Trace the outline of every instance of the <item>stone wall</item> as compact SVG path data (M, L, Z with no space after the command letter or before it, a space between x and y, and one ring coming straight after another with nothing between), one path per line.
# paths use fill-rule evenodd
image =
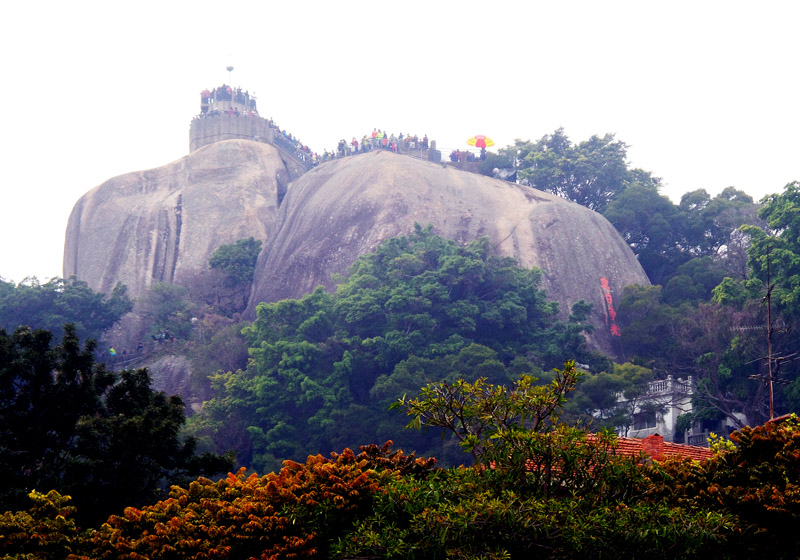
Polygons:
M190 153L204 146L225 140L236 139L263 141L273 144L274 129L270 127L268 121L258 116L253 116L221 114L197 116L192 121L190 129Z

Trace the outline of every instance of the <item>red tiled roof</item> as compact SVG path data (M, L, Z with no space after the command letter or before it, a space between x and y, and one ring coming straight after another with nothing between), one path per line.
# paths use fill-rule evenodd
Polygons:
M642 439L637 438L617 437L618 446L616 450L617 455L632 457L637 457L641 452L649 456L654 460L662 460L674 456L687 457L699 461L705 460L713 456L713 451L707 448L663 441L663 437L658 434L654 434Z
M649 456L656 461L660 461L670 457L685 457L697 461L703 461L712 457L715 453L710 449L697 446L664 442L662 435L654 434L643 439L617 436L617 445L614 450L617 456L637 458L642 454ZM533 467L534 463L529 458L525 464L530 471ZM592 441L596 437L592 434L587 434L587 440ZM495 468L495 463L491 462L488 467Z

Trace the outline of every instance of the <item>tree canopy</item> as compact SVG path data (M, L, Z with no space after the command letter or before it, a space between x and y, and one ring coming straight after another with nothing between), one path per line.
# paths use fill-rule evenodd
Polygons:
M211 269L218 269L224 272L230 283L235 285L250 284L254 276L257 259L262 247L262 241L251 238L241 239L232 244L224 244L217 248L210 258L209 263Z
M636 180L657 185L659 181L643 171L629 169L626 159L627 145L615 139L613 134L607 134L602 137L596 136L574 145L566 135L563 128L559 128L552 134L546 135L535 142L515 142L513 157L518 166L518 178L521 182L539 190L550 192L601 213L624 191L628 184ZM500 152L507 156L510 148Z
M423 425L446 427L464 435L465 449L479 450L480 464L473 467L434 468L434 459L419 459L387 445L363 445L358 454L348 449L328 456L310 455L304 462L286 461L280 471L262 476L242 470L215 481L203 478L172 488L166 499L125 510L90 528L76 525L70 498L55 491L30 493L30 508L0 515L3 551L8 557L47 560L103 558L146 558L154 560L185 560L251 558L302 559L325 558L554 558L688 559L704 557L737 560L766 557L784 559L795 558L800 541L797 530L800 507L800 426L795 418L733 433L736 445L714 441L715 456L700 462L675 457L662 461L645 456L631 457L621 452L614 434L591 434L562 425L557 419L563 395L574 385L576 373L572 364L566 364L549 387L533 386L522 377L514 388L490 385L485 381L430 384L416 397L399 404ZM451 421L463 413L465 422Z
M69 279L53 278L42 285L35 277L26 279L18 284L0 280L0 328L4 328L7 332L13 332L18 326L23 326L50 331L57 337L61 335L63 324L73 323L80 338L100 340L103 332L115 324L121 317L132 309L132 303L126 294L127 288L121 284L116 285L110 296L94 292L86 283L73 277Z
M558 308L539 288L540 272L518 267L513 259L494 256L487 238L462 246L441 238L418 226L412 235L385 241L376 251L359 258L333 295L320 289L301 299L259 305L257 320L245 330L252 354L247 370L221 374L212 380L218 393L193 423L198 430L210 430L220 445L227 441L239 441L239 461L260 469L274 469L282 458L300 458L312 451L391 439L401 427L396 420L386 418L385 409L399 396L431 380L457 376L487 375L495 382L504 382L522 373L535 373L571 357L605 366L609 361L588 351L581 333L587 326L579 322L567 323L558 320ZM432 438L405 436L419 452L443 445Z
M52 336L48 331L19 328L10 336L0 329L0 472L3 483L0 501L1 509L16 509L26 502L30 489L55 490L73 496L85 521L102 519L128 505L142 504L155 498L168 481L184 480L182 476L215 473L229 469L231 460L211 455L195 456L195 440L181 438L180 430L185 420L184 406L180 398L153 391L147 370L111 372L93 360L95 345L91 340L81 349L74 325L64 326L64 337L60 344L52 346Z

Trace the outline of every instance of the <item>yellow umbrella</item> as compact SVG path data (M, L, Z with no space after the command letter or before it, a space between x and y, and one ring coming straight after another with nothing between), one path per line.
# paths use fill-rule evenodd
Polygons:
M485 148L495 145L494 141L490 138L484 135L477 135L472 137L467 140L467 145L474 146L480 148Z

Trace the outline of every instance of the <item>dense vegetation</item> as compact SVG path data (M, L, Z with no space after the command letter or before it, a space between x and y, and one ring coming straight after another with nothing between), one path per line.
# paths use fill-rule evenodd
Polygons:
M73 277L67 280L55 277L42 285L36 278L29 278L17 284L0 279L0 327L11 333L20 325L49 331L57 337L61 337L63 324L73 323L80 338L100 340L103 332L119 321L121 317L132 309L132 303L126 294L125 285L118 284L109 297L91 290L86 283Z
M759 205L744 193L730 186L713 198L703 189L685 193L677 206L660 193L661 181L647 172L627 167L625 144L608 135L573 144L561 129L534 142L518 140L495 155L490 166L513 169L519 182L548 191L601 212L615 226L637 256L653 286L627 286L622 294L615 295L618 322L622 329L620 360L629 360L646 368L632 385L615 372L600 372L599 377L588 382L592 395L575 409L579 412L596 403L606 421L624 425L625 413L604 402L609 394L598 388L614 386L631 394L640 393L641 379L692 376L698 384L693 414L680 420L681 431L693 423L712 426L722 419L739 426L769 419L769 387L764 381L773 371L776 412L796 410L800 404L798 348L793 334L798 327L800 240L798 183L787 184L784 193L767 196Z
M287 461L279 473L247 476L244 470L215 482L202 477L185 486L173 486L167 499L142 507L129 507L99 527L77 526L70 500L57 492L30 492L31 508L0 515L0 543L5 558L70 559L102 559L367 558L665 558L795 558L800 539L797 533L800 475L800 426L795 419L734 433L738 447L721 444L717 456L703 463L675 460L658 463L616 456L613 433L590 437L559 422L560 407L579 375L569 362L549 386L538 386L522 375L512 390L484 381L428 384L418 397L397 403L421 426L443 426L461 434L464 449L477 452L478 466L435 469L433 460L416 459L390 447L364 446L358 455L348 450L328 458L313 454L303 463Z
M180 431L185 419L184 405L180 398L152 391L147 370L111 372L94 360L94 341L89 341L82 350L74 326L67 324L61 344L53 345L50 332L22 327L9 336L0 328L0 477L3 481L0 497L0 509L17 509L26 503L30 489L52 489L72 495L84 521L100 520L128 505L145 504L154 500L169 483L204 474L224 472L232 466L231 459L209 454L196 455L196 440L181 438Z
M205 278L186 279L185 286L154 284L141 308L153 334L167 332L181 343L169 346L189 353L210 400L191 422L191 432L214 442L219 451L234 447L240 465L271 473L261 477L241 470L217 482L193 475L229 468L225 457L196 454L196 440L183 437L184 409L180 399L152 391L146 370L111 373L93 359L94 342L81 349L77 337L98 337L131 308L121 285L107 298L75 280L0 282L0 325L10 331L23 324L65 335L61 344L52 347L49 333L26 328L0 333L0 443L1 509L17 509L0 516L0 558L331 558L577 558L697 558L796 558L800 427L795 419L749 428L769 418L767 377L772 376L776 413L800 408L800 363L796 341L800 304L800 183L757 203L732 187L713 197L701 189L685 195L677 206L659 193L660 179L626 164L626 146L610 134L573 145L561 129L535 142L519 141L491 156L487 168L511 166L521 183L549 191L604 213L631 246L654 285L629 287L615 297L623 354L619 364L586 349L583 340L589 306L576 303L567 322L558 321L558 309L539 288L539 273L494 255L484 238L461 247L419 227L411 236L390 240L358 260L333 294L318 290L301 299L260 305L253 325L239 324L261 244L251 238L218 248ZM648 410L647 383L668 374L695 378L694 412L679 419L678 431L727 419L741 427L715 458L702 464L673 460L659 464L616 457L614 435L602 429L631 426L634 410ZM474 463L475 467L434 468L433 462L374 444L391 439L447 465ZM401 430L408 420L386 411L392 405L407 413L414 431ZM553 368L573 358L590 371ZM317 454L362 445L361 453Z
M299 460L316 451L398 438L403 425L385 412L393 400L431 380L485 377L496 383L509 382L520 373L541 373L571 357L604 367L609 360L587 350L582 335L588 305L576 303L571 322L558 321L558 309L539 288L540 272L518 267L512 259L494 256L485 238L461 247L419 227L412 235L387 241L374 252L359 258L333 295L320 289L301 299L259 305L257 321L244 330L252 353L247 369L219 374L212 379L217 395L205 404L201 415L191 420L198 431L211 434L220 447L235 441L238 460L259 470L277 469L284 458ZM454 457L438 437L404 437L409 446L444 457Z

